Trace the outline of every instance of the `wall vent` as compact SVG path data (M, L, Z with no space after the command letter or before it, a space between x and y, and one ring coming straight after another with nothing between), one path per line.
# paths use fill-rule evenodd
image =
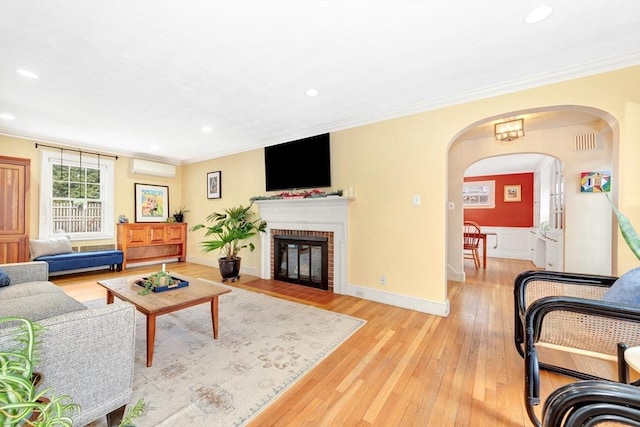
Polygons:
M131 173L173 178L176 174L176 168L174 165L161 163L138 159L131 159L130 166L131 164Z
M72 248L74 252L89 252L93 251L114 250L116 245L112 244L105 244L103 245L98 245L80 246L76 246Z
M574 151L582 151L597 150L597 138L595 133L588 133L590 134L576 135L575 140Z

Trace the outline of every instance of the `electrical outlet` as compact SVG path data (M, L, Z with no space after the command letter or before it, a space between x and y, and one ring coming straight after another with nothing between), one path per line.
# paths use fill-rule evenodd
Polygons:
M356 290L355 293L356 296L359 297L364 297L364 292L361 290Z
M387 280L385 275L381 275L383 276L380 276L380 285L385 286L387 284Z

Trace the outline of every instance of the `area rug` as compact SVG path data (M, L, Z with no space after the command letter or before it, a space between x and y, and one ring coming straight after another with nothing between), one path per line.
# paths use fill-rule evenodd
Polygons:
M145 414L136 420L136 426L244 426L365 324L364 320L232 287L232 292L219 297L219 335L217 340L213 340L209 303L158 317L157 324L153 366L146 368L145 317L138 313L136 319L136 348L133 403L143 397L148 406ZM103 300L84 303L89 306L104 304Z

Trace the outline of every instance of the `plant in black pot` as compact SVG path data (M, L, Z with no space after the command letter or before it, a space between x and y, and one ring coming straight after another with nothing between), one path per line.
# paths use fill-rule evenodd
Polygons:
M173 216L175 220L175 222L180 223L182 223L184 219L184 214L188 212L190 212L190 210L186 209L186 206L181 206L179 209L175 210Z
M219 260L219 267L223 282L229 279L235 281L239 276L241 258L237 256L241 249L248 248L252 252L255 248L254 244L247 241L260 232L264 232L266 228L266 222L257 217L251 209L252 205L246 206L240 205L225 209L222 213L214 212L205 219L212 225L198 224L190 228L190 232L205 228L205 238L213 236L211 240L201 241L202 251L207 253L218 249L223 256Z

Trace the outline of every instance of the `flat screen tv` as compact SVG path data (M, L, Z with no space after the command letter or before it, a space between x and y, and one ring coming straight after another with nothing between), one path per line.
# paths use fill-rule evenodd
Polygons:
M264 147L266 191L271 191L331 187L330 146L330 136L329 133L281 144Z

